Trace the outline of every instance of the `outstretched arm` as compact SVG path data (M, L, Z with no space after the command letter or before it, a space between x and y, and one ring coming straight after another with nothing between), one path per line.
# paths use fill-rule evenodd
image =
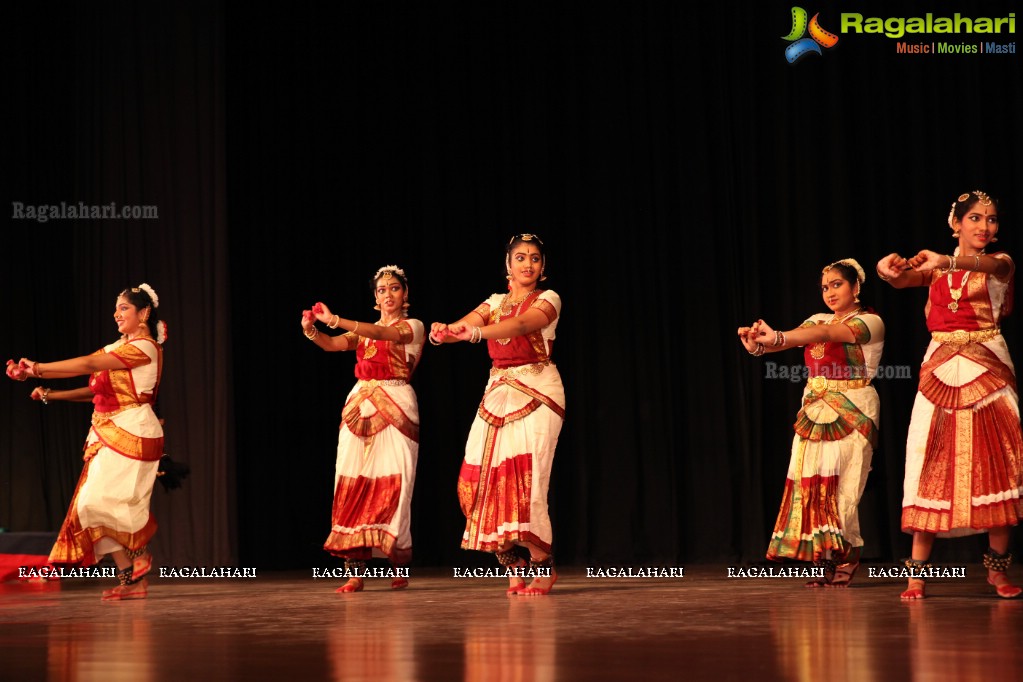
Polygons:
M486 325L487 320L477 311L473 310L455 322L447 324L436 322L432 323L430 328L429 339L432 344L439 345L442 343L452 343L461 340L469 340L468 335L465 339L461 339L451 331L456 329L460 331L466 328L473 326L481 327ZM507 338L505 337L493 337L496 338Z
M315 316L312 311L306 309L303 314L301 323L304 335L320 348L328 352L343 351L352 349L347 338L343 335L332 336L325 334L320 334L314 325Z
M941 254L928 250L922 250L907 261L913 268L926 273L936 269L957 270L963 270L993 275L999 279L1006 279L1012 272L1012 264L1010 260L987 255L955 256Z
M30 395L31 400L41 401L45 403L53 401L84 402L92 402L94 395L91 389L86 387L68 390L59 390L55 391L44 387L36 387Z
M876 270L877 276L896 288L902 288L922 286L930 286L930 273L916 270L910 260L903 258L895 252L884 257L877 263Z
M492 325L477 326L466 323L464 318L458 322L447 326L447 337L462 341L472 341L474 336L476 341L511 338L529 334L542 328L550 322L547 315L537 308L531 308L524 313ZM474 313L476 317L480 317L478 313Z
M831 342L848 343L855 343L855 338L853 332L848 326L842 324L830 325L826 324L796 328L788 331L780 332L776 331L762 320L757 320L750 328L740 328L740 339L745 329L747 340L743 343L751 353L755 352L757 343L762 344L766 353L776 352L813 343Z
M319 302L313 306L312 311L316 319L331 328L355 333L361 336L376 340L383 340L395 342L401 340L401 333L397 328L343 318L333 313L326 304Z
M115 355L111 353L100 353L54 362L42 363L23 358L18 362L17 369L12 370L11 363L8 364L8 374L12 379L23 380L30 378L65 378L91 374L98 371L126 369L126 365ZM143 367L149 361L138 364Z

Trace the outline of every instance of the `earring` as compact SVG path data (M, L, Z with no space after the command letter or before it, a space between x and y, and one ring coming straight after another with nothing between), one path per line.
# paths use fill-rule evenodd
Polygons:
M381 309L379 304L376 304L373 309L377 311L380 311Z
M960 237L960 233L958 231L954 231L952 236L953 236L954 239L958 239Z
M998 238L993 236L990 241L993 243L998 241Z

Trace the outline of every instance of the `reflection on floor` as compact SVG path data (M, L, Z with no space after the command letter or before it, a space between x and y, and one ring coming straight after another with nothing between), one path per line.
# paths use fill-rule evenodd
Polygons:
M587 578L585 568L562 567L556 589L547 597L506 597L501 578L454 578L451 571L413 569L410 589L392 592L387 579L368 580L365 592L343 595L333 593L342 580L313 579L311 573L258 573L256 579L152 579L147 600L117 603L100 602L99 593L111 580L71 579L41 583L10 582L0 585L0 680L97 680L105 682L161 680L557 680L691 679L794 680L1017 680L1023 661L1019 639L1023 626L1023 601L999 600L985 583L983 568L970 565L965 579L934 579L928 582L929 599L918 603L899 602L904 580L867 577L865 565L850 589L805 589L797 578L728 578L722 566L687 566L684 578Z

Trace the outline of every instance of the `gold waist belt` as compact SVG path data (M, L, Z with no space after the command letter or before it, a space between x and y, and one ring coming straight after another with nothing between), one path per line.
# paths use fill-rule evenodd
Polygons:
M944 332L938 331L932 332L932 339L937 342L960 347L973 343L981 343L995 338L1001 334L1000 328L996 327L992 328L974 331L962 330L957 330L950 332Z
M490 373L490 377L499 376L515 376L523 374L531 374L538 375L543 372L544 368L552 363L548 360L543 362L502 368L492 367Z
M822 376L815 376L808 379L807 386L810 391L814 393L822 393L828 391L838 391L854 389L866 387L870 384L870 379L866 378L843 380L832 380Z
M409 382L403 379L395 379L379 380L379 379L363 380L359 379L358 385L371 387L382 386L398 386L405 385Z

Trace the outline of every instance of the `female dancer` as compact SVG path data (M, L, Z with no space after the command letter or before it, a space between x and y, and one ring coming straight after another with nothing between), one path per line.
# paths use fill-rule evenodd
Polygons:
M158 317L159 298L147 283L122 291L116 301L114 316L121 339L90 355L57 362L34 362L24 358L16 365L9 360L6 373L13 379L55 379L91 374L88 387L61 391L39 386L32 391L31 398L46 403L57 400L95 403L91 427L85 445L85 464L68 512L49 558L53 565L90 566L109 553L117 567L118 586L103 592L103 600L141 599L147 597L147 575L153 563L146 546L158 527L149 512L150 498L163 450L163 429L153 410L162 372L162 344L166 337L166 326Z
M302 324L305 336L325 351L356 350L355 382L343 409L337 451L331 531L323 549L344 559L349 581L335 591L342 593L362 591L366 563L374 554L388 557L396 571L391 584L392 590L407 587L408 581L401 569L412 559L410 512L419 444L419 420L417 398L409 382L421 356L425 332L422 322L407 317L408 289L405 272L396 265L385 265L374 274L372 284L380 318L375 324L341 318L320 302L310 311L303 311ZM321 335L313 324L317 319L332 329L340 328L348 332L337 336Z
M429 341L436 346L446 342L486 340L492 363L490 378L470 431L458 483L459 502L468 520L461 544L464 549L494 552L502 565L518 574L510 577L509 594L547 595L557 579L551 552L552 532L548 511L547 496L554 453L564 416L565 392L557 369L550 359L562 303L555 291L538 289L546 265L542 239L530 233L512 236L506 247L508 294L495 294L455 323L432 323ZM529 550L532 579L528 589L521 575L525 562L513 549L518 544Z
M922 577L910 578L902 599L924 599L926 570L935 537L954 537L987 531L990 546L983 556L988 581L1002 598L1013 598L1023 591L1008 581L1010 530L1023 515L1021 461L1023 450L1014 368L998 324L1011 308L1014 263L1006 253L985 254L986 249L996 238L999 226L997 201L977 189L957 197L946 220L959 244L951 256L924 250L907 260L892 252L877 263L877 274L896 288L923 286L930 288L925 313L932 340L925 353L907 441L902 528L913 535L912 556L906 565Z
M807 587L847 587L857 569L863 543L858 523L858 505L868 475L879 422L879 402L875 389L870 384L882 356L885 329L881 318L860 302L859 293L865 277L861 266L853 259L844 259L822 268L821 294L831 313L813 315L798 328L786 332L776 331L761 320L737 330L741 342L753 356L802 346L809 378L795 426L791 457L783 499L767 553L769 560L788 558L812 562L823 569L823 576L806 583Z

